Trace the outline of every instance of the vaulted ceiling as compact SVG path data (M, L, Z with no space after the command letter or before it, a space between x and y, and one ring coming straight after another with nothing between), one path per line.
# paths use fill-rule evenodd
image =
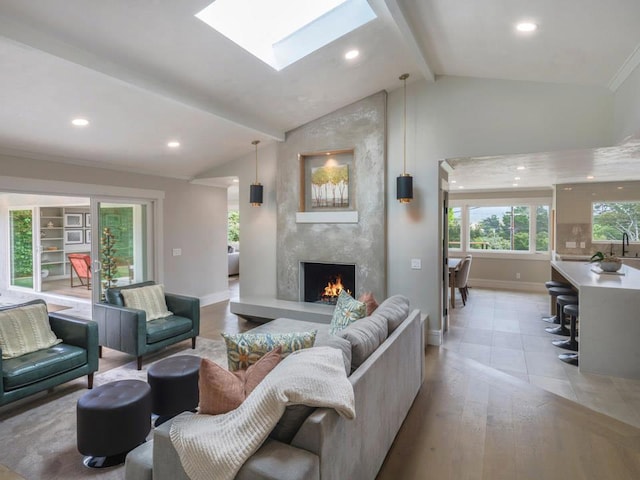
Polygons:
M601 85L614 90L640 59L640 3L636 0L536 0L368 0L378 18L278 72L251 55L195 17L211 0L117 0L103 1L71 0L2 0L0 8L0 152L182 178L192 178L209 168L252 152L252 139L270 142L284 139L284 132L380 90L400 88L399 74L409 71L411 80L422 78L432 82L436 74ZM535 37L515 33L514 24L527 19L540 25ZM87 128L72 127L70 120L81 116L91 120ZM344 60L345 51L357 48L361 55L352 61ZM181 147L172 150L166 146L169 140L180 141Z

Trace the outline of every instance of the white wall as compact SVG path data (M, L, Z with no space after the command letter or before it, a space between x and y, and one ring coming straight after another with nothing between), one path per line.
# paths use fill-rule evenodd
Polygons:
M405 293L414 305L430 316L430 329L439 329L441 271L439 257L440 246L439 241L438 161L449 157L509 154L612 145L613 94L604 88L452 77L441 77L435 83L415 82L407 86L407 169L414 177L415 199L410 205L401 205L395 199L395 177L402 172L402 89L390 93L388 101L388 174L388 294ZM422 258L422 270L410 270L410 258Z
M614 135L614 139L615 143L619 143L627 137L639 133L640 129L640 66L638 66L616 91L615 96Z
M189 184L187 181L80 166L7 156L0 156L1 176L68 182L87 186L86 195L92 194L90 185L104 185L164 191L164 202L163 228L164 234L161 256L164 260L164 280L167 291L201 297L204 303L228 299L226 232L226 189ZM173 257L171 248L182 248L182 256Z
M249 190L251 183L255 182L255 152L201 174L198 178L202 179L220 177L237 176L239 180L240 249L240 296L260 296L276 298L276 245L277 217L276 194L276 168L277 164L276 151L277 144L273 143L258 149L258 180L263 186L263 206L253 208L249 203Z

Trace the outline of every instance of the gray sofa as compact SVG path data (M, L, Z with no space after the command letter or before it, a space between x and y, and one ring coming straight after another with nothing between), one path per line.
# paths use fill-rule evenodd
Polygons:
M405 418L416 396L424 378L424 325L419 310L409 311L408 299L395 295L384 301L373 315L393 332L363 361L362 348L356 346L352 339L360 334L356 329L348 341L328 335L329 325L288 319L278 319L259 327L251 332L273 332L319 330L315 345L328 343L342 349L346 364L362 362L348 377L355 389L356 420L345 420L332 409L316 408L303 422L289 444L269 437L243 466L236 476L236 480L345 480L371 480L375 478L397 433ZM153 440L138 447L127 456L125 479L133 480L188 480L169 437L170 421L154 430Z

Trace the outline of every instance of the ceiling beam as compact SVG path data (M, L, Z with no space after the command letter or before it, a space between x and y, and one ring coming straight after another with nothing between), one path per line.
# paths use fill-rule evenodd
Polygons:
M400 3L400 0L384 0L385 3L396 26L399 30L403 38L417 62L419 69L428 82L435 82L435 75L429 64L427 57L412 27L407 19L407 15Z
M105 75L138 89L210 114L228 122L279 141L284 141L284 132L256 119L252 116L234 110L213 98L205 92L198 92L191 87L180 83L177 79L173 81L166 79L166 75L145 71L136 66L113 62L105 56L100 56L93 52L62 41L41 29L36 29L23 23L8 19L7 16L0 16L0 35L12 41L38 50Z

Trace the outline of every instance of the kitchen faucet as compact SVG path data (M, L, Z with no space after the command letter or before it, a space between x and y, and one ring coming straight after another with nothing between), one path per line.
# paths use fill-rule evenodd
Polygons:
M621 256L624 257L626 252L625 251L625 238L626 240L626 245L628 248L629 244L629 237L627 233L625 231L622 236L622 251Z

